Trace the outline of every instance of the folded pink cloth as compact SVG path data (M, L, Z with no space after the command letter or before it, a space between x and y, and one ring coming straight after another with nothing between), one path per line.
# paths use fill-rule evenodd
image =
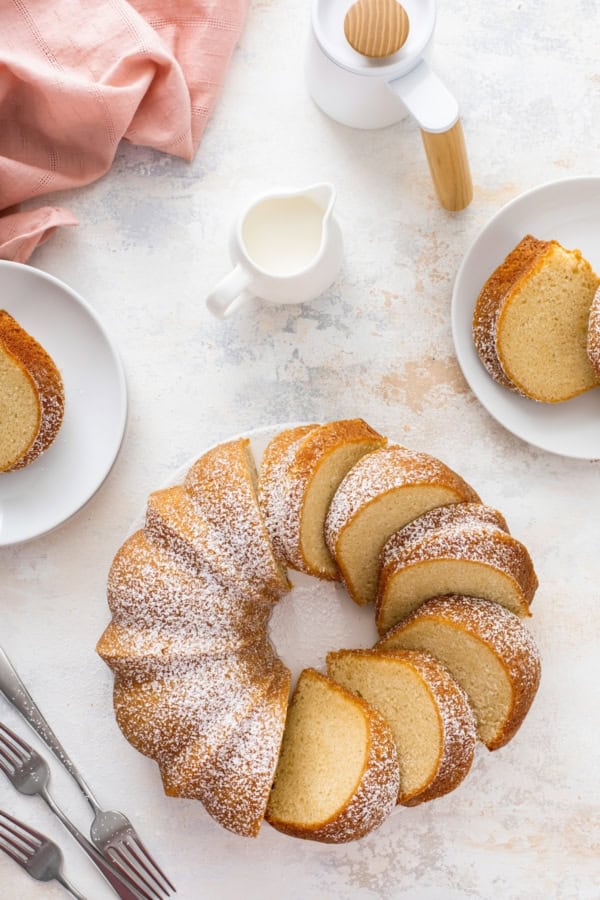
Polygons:
M191 160L216 100L245 17L247 0L30 0L6 0L0 14L0 258L25 261L58 225L78 224L69 211L55 207L15 210L18 204L44 194L89 183L108 172L121 138Z

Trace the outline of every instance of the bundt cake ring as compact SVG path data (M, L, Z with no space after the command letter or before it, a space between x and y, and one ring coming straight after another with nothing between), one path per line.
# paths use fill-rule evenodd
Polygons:
M217 445L179 473L173 484L149 495L144 524L118 549L108 577L108 601L112 618L96 648L114 674L114 707L119 728L135 748L158 763L166 795L199 799L216 822L238 835L256 836L264 820L287 835L334 843L356 840L380 825L398 803L407 807L439 797L457 787L469 772L477 739L491 751L509 741L521 725L537 691L541 669L535 643L520 621L528 612L538 582L527 549L510 534L502 514L486 505L463 479L436 458L392 444L361 419L266 429ZM288 704L291 674L273 648L270 637L300 675ZM278 602L292 588L287 571L293 569L294 601ZM306 668L308 658L322 669Z

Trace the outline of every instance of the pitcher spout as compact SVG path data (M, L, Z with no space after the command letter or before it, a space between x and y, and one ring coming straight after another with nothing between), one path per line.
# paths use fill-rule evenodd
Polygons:
M303 192L304 196L313 201L323 212L323 219L324 223L330 217L335 203L336 195L335 189L333 185L329 183L321 183L309 187Z

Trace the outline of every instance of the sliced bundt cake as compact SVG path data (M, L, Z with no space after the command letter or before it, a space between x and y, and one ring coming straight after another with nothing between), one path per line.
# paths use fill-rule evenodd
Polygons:
M260 466L259 485L259 503L276 557L285 565L286 553L286 537L283 530L285 524L284 517L281 512L285 504L287 470L293 459L297 448L301 445L302 441L310 432L320 426L315 423L282 430L270 441L265 449Z
M340 579L337 567L326 545L324 535L324 523L332 498L340 483L352 466L365 454L385 446L386 440L361 419L336 421L312 428L290 443L285 431L276 437L266 449L260 475L259 497L267 525L280 551L283 564L318 577L335 580ZM293 437L298 434L298 429L291 429Z
M314 670L306 669L301 674L289 707L282 746L266 817L273 827L293 836L333 843L348 842L362 837L380 825L393 809L398 795L399 777L396 749L389 727L381 715L363 700Z
M475 721L465 693L444 667L429 654L416 652L361 650L344 650L327 655L328 675L337 682L362 698L379 711L390 726L398 754L400 784L397 803L415 805L446 794L458 786L470 771L476 740Z
M476 711L480 736L492 749L509 739L521 722L537 688L540 667L519 621L498 602L525 614L536 584L530 559L498 511L482 505L472 488L436 458L397 447L382 447L385 440L360 420L285 430L269 443L261 469L260 492L247 439L214 447L191 467L183 484L152 493L148 501L144 528L129 537L115 556L107 584L112 621L98 643L98 651L115 673L114 700L117 722L132 745L157 762L168 796L199 799L216 822L241 835L255 836L265 815L274 827L291 835L332 843L359 839L381 823L398 801L409 806L447 793L463 779L473 759L473 722L462 688ZM291 564L330 579L338 569L354 599L361 604L374 597L382 565L387 601L377 607L380 628L436 590L474 590L499 602L451 597L428 601L370 651L342 651L328 655L330 679L311 669L302 673L286 718L290 675L269 642L269 614L289 585L284 566ZM415 580L417 556L424 573ZM405 578L413 577L407 602Z
M116 554L109 573L107 595L112 620L97 646L100 656L111 655L111 664L116 664L120 653L124 662L132 653L139 662L147 652L162 657L161 647L170 643L181 652L223 655L253 642L265 632L274 601L272 596L257 588L252 591L238 591L231 587L226 589L209 568L190 568L172 549L152 540L144 530L140 530L127 539Z
M515 615L497 604L471 597L451 596L430 599L407 619L401 622L378 642L377 650L416 650L428 652L442 662L465 691L476 717L479 737L490 750L498 749L512 738L522 723L534 699L540 680L540 655L531 635Z

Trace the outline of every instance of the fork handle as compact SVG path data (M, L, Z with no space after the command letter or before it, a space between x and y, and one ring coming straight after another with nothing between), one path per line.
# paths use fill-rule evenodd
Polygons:
M4 650L0 646L0 690L9 702L23 717L42 739L72 776L95 813L101 809L91 789L61 744L22 681Z
M59 872L54 878L54 880L61 884L69 894L77 900L89 900L85 896L78 892L76 888Z
M56 803L46 789L38 792L48 806L95 864L113 888L117 895L124 900L144 900L148 896L138 891L129 879L117 871L96 849L70 820Z

